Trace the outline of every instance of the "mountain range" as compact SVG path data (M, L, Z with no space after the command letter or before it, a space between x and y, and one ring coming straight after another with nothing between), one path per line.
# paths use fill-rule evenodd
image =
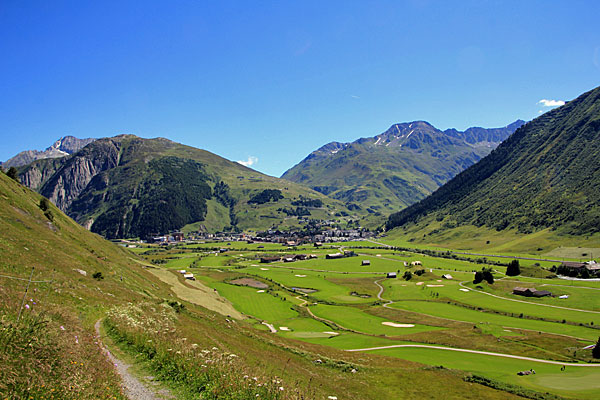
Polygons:
M498 231L509 229L522 233L531 233L547 228L571 235L592 235L600 230L600 198L596 190L600 185L600 87L584 94L560 107L546 113L523 126L487 156L455 177L424 200L390 216L386 225L388 229L417 225L421 227L436 226L436 233L449 232L461 226L485 227Z
M93 138L79 139L72 136L66 136L59 139L53 144L43 151L33 150L29 150L23 151L14 156L3 163L0 163L3 167L20 167L39 159L60 158L75 153L90 143L97 140Z
M474 127L463 131L452 129L441 131L425 121L418 121L395 124L383 133L373 137L362 138L350 143L331 142L314 151L303 160L283 174L282 178L304 185L350 205L358 205L372 212L392 212L421 200L450 179L485 156L526 122L518 120L505 127L492 129Z
M266 175L203 150L179 144L163 138L144 139L131 135L121 135L111 138L98 139L71 155L59 158L37 160L19 169L19 178L24 185L39 192L50 200L59 208L85 227L108 238L141 237L182 229L216 231L225 229L301 228L300 216L311 216L318 219L329 220L342 212L347 216L354 214L338 201L295 183Z

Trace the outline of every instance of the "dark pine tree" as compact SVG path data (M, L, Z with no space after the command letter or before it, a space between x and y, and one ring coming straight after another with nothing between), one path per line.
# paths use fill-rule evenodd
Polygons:
M600 359L600 336L596 345L592 351L592 356L597 359Z
M16 168L14 167L10 167L7 172L7 176L18 182L19 182L18 173Z
M509 263L507 267L506 274L508 276L517 276L521 274L519 262L518 260L514 260Z

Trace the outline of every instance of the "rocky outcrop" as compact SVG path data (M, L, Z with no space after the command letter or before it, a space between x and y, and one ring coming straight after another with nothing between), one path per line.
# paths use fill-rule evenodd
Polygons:
M93 146L85 148L66 160L64 164L42 187L40 192L62 210L66 211L69 206L87 186L96 175L102 172L118 166L121 143L108 139L104 139L96 142ZM32 178L34 178L32 171Z

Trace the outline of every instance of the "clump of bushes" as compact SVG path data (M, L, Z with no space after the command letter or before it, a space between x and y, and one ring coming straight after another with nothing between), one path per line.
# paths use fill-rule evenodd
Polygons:
M485 268L485 267L480 271L475 272L475 274L473 282L474 284L478 284L485 280L488 284L493 284L494 282L494 278L492 274L492 269L490 268Z
M52 222L54 220L54 216L51 211L50 208L50 203L48 199L44 197L43 196L40 200L39 207L44 213L45 217L50 221Z

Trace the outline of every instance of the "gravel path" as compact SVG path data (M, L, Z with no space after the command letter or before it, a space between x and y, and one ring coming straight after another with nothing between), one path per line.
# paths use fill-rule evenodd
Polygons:
M171 399L175 397L166 389L161 389L159 394L150 389L134 376L128 372L130 365L118 359L102 344L103 349L106 355L115 367L122 380L122 387L126 396L131 400L154 400ZM99 341L100 339L100 320L98 320L95 325L95 330Z
M277 331L274 326L275 325L266 322L262 322L262 324L268 327L270 331L270 332L275 333L277 333Z

